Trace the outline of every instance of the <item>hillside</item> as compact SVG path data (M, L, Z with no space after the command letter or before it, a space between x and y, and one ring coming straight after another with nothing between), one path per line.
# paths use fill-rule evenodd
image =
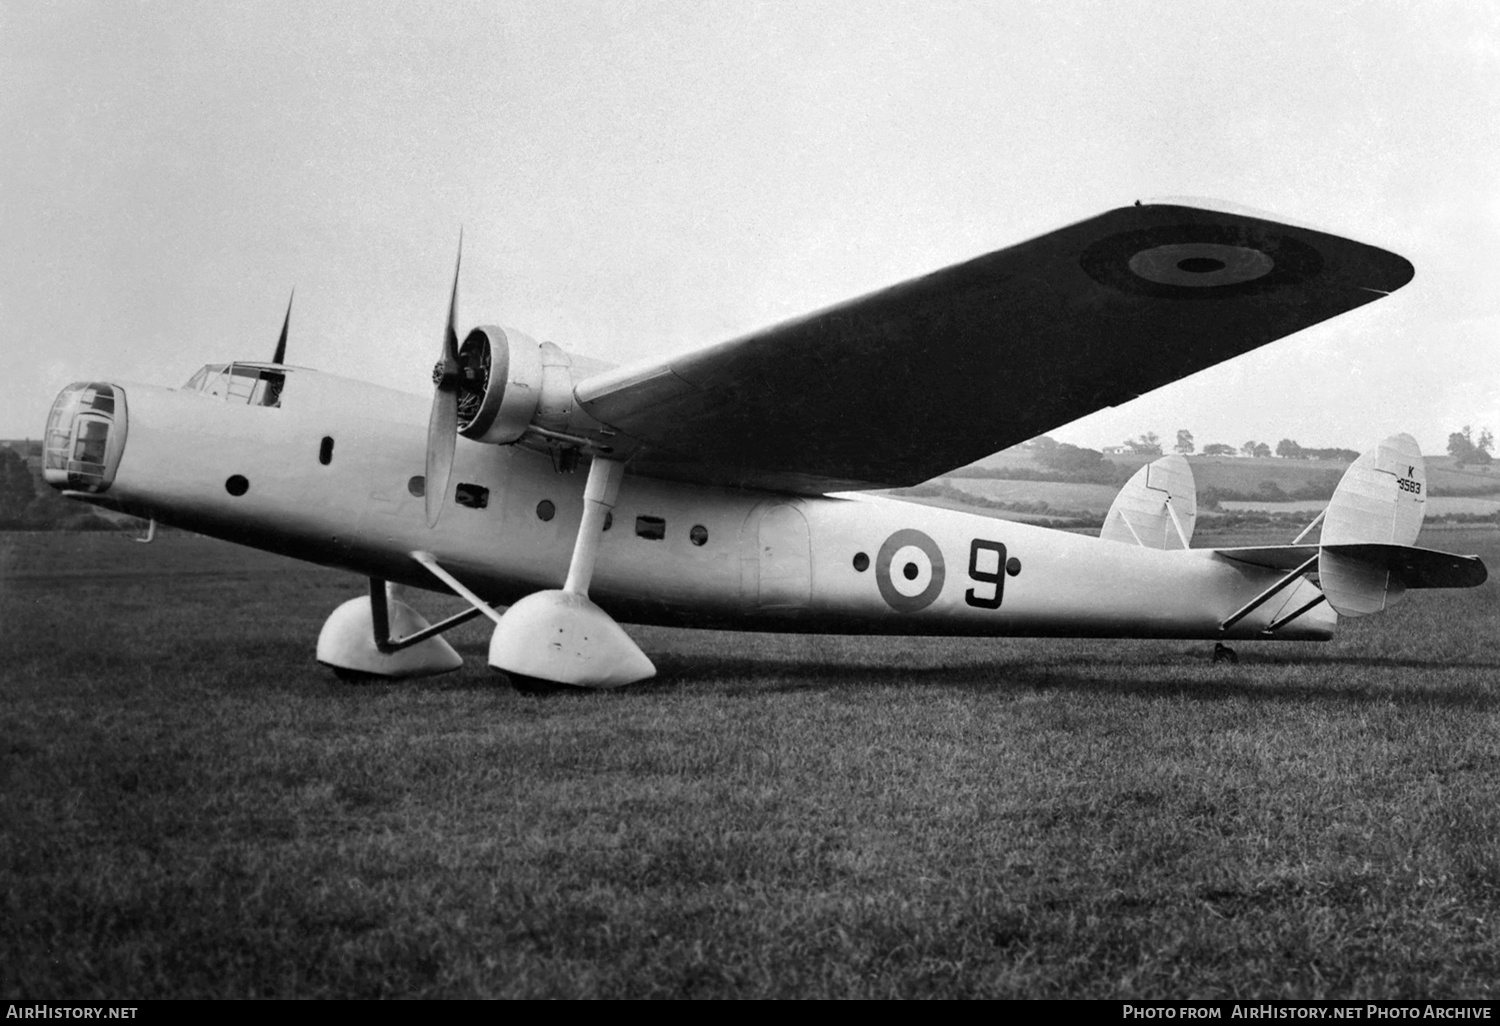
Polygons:
M1209 489L1256 494L1269 482L1287 494L1325 483L1329 493L1349 465L1344 461L1190 455L1188 459L1200 492ZM1456 468L1453 457L1432 455L1424 457L1431 496L1500 496L1500 463L1494 464L1487 470L1475 467ZM1023 479L1048 472L1032 451L1018 447L1000 452L943 476L947 479L993 477L1009 480L1012 473ZM1104 461L1118 468L1121 483L1139 468L1156 457L1136 455L1106 455Z
M901 494L957 508L971 507L1005 518L1046 522L1079 521L1101 522L1120 487L1136 470L1156 457L1135 455L1109 455L1090 469L1087 480L1073 480L1038 459L1035 448L1009 449ZM1302 523L1323 508L1349 464L1339 460L1307 460L1189 455L1200 502L1199 512L1205 527L1269 518ZM1451 456L1427 456L1428 520L1442 518L1500 520L1500 463L1488 469L1455 466Z

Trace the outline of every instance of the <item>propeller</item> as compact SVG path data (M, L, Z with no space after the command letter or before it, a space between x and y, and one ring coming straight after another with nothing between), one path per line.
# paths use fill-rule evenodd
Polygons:
M450 479L456 444L460 374L459 350L455 327L457 294L462 252L462 230L441 354L433 372L434 398L429 419L424 490L426 518L429 528L435 527L441 514Z
M277 345L271 362L279 365L284 363L288 334L290 314L295 293L295 286L289 298L286 314Z

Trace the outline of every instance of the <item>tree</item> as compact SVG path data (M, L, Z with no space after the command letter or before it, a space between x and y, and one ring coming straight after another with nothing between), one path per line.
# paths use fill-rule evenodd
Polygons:
M0 451L0 523L18 526L24 512L36 497L36 491L32 474L21 454L9 447L2 447Z
M1493 460L1489 452L1494 446L1493 437L1488 429L1482 429L1478 444L1473 441L1471 426L1465 425L1461 431L1449 434L1448 451L1454 458L1456 466L1461 467L1470 464L1486 466Z
M1255 444L1252 455L1257 458L1268 458L1272 456L1272 451L1270 447L1267 443L1259 442Z
M1125 440L1124 445L1130 449L1132 453L1140 455L1154 455L1158 456L1162 454L1159 436L1154 432L1146 432L1134 439Z
M1240 446L1240 452L1247 457L1254 457L1256 448L1259 443L1253 440L1249 440Z
M1223 443L1210 443L1204 447L1202 451L1204 455L1233 455L1236 451L1233 446Z
M1275 451L1277 456L1290 459L1297 459L1303 457L1303 452L1300 446L1296 441L1284 438L1278 444Z
M1191 454L1195 448L1193 435L1188 429L1179 429L1177 432L1177 440L1174 448L1176 452L1184 455Z

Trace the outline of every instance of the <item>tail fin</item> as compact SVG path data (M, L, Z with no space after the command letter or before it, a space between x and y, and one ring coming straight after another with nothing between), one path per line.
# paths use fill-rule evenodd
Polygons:
M1220 625L1226 629L1312 567L1316 551L1317 583L1328 603L1339 615L1360 616L1382 611L1411 589L1474 587L1484 583L1488 572L1479 558L1414 547L1425 513L1426 483L1422 456L1415 440L1405 433L1388 438L1356 460L1347 470L1322 517L1324 522L1320 546L1294 544L1283 546L1212 549L1217 557L1283 571L1286 576ZM1266 631L1270 633L1313 607L1307 606L1283 619L1279 612Z
M1402 575L1395 572L1387 559L1375 557L1373 546L1411 547L1417 539L1425 514L1426 487L1425 466L1417 442L1408 434L1399 434L1386 439L1352 463L1336 488L1325 515L1318 566L1319 584L1334 609L1344 616L1357 616L1380 612L1396 601L1406 591Z
M1426 485L1425 464L1417 443L1411 435L1399 434L1386 439L1352 463L1336 488L1326 512L1321 538L1324 545L1383 543L1407 546L1414 544L1425 517Z
M1168 455L1140 468L1120 491L1109 510L1100 534L1101 539L1165 550L1189 548L1196 521L1196 489L1191 467L1182 455Z

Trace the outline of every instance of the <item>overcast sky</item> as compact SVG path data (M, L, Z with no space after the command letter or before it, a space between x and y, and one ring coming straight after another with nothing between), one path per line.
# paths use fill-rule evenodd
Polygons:
M437 353L459 226L466 232L460 322L501 324L619 363L724 339L1044 232L1141 197L1212 196L1395 250L1416 264L1416 280L1394 296L1051 434L1096 448L1145 431L1237 444L1249 439L1362 448L1403 429L1434 453L1461 424L1500 426L1500 5L1475 2L821 3L247 3L0 0L0 437L39 436L52 396L72 379L181 383L203 362L270 358L290 288L297 288L288 361L424 392Z

